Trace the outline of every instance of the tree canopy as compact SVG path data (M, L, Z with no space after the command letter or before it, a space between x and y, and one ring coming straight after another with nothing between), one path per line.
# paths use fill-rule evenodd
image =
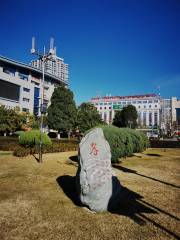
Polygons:
M24 116L18 113L19 112L13 109L7 109L4 105L0 106L0 132L4 133L13 132L20 129L25 120Z
M89 103L82 103L78 108L77 121L77 125L80 131L83 132L84 132L94 127L103 123L103 122L97 110L94 106L93 104Z
M117 126L118 127L126 127L135 128L137 125L137 118L138 116L136 108L132 105L129 105L125 107L120 111L117 111L115 114L115 116L113 120L113 125Z
M47 115L48 120L48 124L49 128L56 130L59 132L62 131L68 131L74 127L76 118L76 111L77 113L75 102L73 98L73 93L71 90L67 89L64 87L59 87L54 90L54 91L51 98L51 104L48 109L48 117Z

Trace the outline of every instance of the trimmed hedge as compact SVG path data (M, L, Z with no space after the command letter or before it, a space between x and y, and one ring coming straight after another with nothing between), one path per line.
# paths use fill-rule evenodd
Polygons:
M103 129L104 135L106 139L109 143L111 150L111 156L112 154L111 162L114 163L118 162L121 157L131 156L133 153L137 152L141 152L146 149L149 145L149 141L147 137L142 133L136 130L131 129L127 128L120 128L113 126L108 126L102 125L104 126L99 126Z
M29 155L30 153L30 149L25 147L19 146L14 150L13 155L19 157L24 157Z
M19 143L20 145L32 147L39 144L40 142L40 131L38 130L32 130L30 131L24 132L20 134L19 139ZM47 135L48 134L43 133L42 136L42 141L44 146L52 145L52 141L51 140Z

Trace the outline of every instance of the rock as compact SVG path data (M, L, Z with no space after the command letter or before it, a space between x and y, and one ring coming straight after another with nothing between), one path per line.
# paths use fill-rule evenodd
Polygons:
M79 147L79 161L78 170L76 176L77 189L79 197L82 203L87 206L92 210L98 212L106 211L110 208L113 208L118 201L120 193L120 184L118 180L115 176L112 170L111 165L111 154L110 147L107 141L105 140L103 132L101 128L95 128L84 137L81 141Z

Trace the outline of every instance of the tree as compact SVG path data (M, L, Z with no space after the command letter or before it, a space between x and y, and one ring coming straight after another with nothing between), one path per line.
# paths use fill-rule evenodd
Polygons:
M83 132L84 132L94 127L103 123L103 122L97 110L94 106L93 104L89 103L82 103L78 108L77 121L77 125L80 131Z
M123 111L119 111L119 110L115 112L115 115L113 121L113 125L118 127L122 127L123 125L122 120L122 116L121 112Z
M17 111L12 109L8 109L4 106L0 106L0 132L2 133L6 133L13 132L17 130L21 129L22 123L23 125L24 117L20 115Z
M47 115L48 124L49 128L56 130L60 133L62 131L66 131L68 132L74 127L76 118L77 111L76 107L75 102L73 99L73 93L71 90L67 89L64 87L59 87L54 90L54 91L51 98L51 104L48 109L48 117Z
M136 108L132 105L129 105L125 107L120 112L116 112L115 117L113 121L113 125L117 126L118 127L126 127L135 128L137 125L137 120L138 116Z

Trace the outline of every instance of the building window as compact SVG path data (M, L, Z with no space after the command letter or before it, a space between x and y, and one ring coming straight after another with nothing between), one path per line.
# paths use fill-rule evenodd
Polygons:
M106 107L103 108L106 109Z
M147 103L147 101L143 101L143 103Z
M109 114L109 123L113 122L112 121L112 111L110 111Z
M23 91L28 92L30 92L30 89L23 87Z
M111 109L111 107L108 108Z
M141 104L141 101L138 101L138 104Z
M146 105L144 105L144 108L146 108Z
M40 98L39 100L40 93L40 89L36 87L34 89L34 110L33 110L35 115L38 115L39 114L39 110Z
M34 85L39 86L41 84L34 81L31 81L31 83L36 84Z
M100 107L100 110L102 110L102 107Z
M155 105L155 108L157 108L157 105Z
M152 126L152 112L149 112L149 126Z
M143 112L143 125L146 126L146 112Z
M149 100L148 103L152 103L152 100Z
M140 127L141 123L141 112L138 112L138 124Z
M107 113L105 111L104 116L104 122L107 122Z
M151 105L149 105L149 108L151 108Z
M140 108L140 106L137 107Z
M136 104L136 101L131 102L134 104Z
M154 114L154 125L156 125L157 127L158 123L158 113L156 111Z
M3 72L12 76L15 76L15 69L8 67L4 67L3 70Z
M158 103L158 100L154 100L154 103Z
M24 103L25 102L29 102L31 100L27 98L23 98Z
M22 111L25 112L29 112L29 109L25 108L22 108Z
M19 78L23 80L28 81L28 75L21 73L19 73Z

